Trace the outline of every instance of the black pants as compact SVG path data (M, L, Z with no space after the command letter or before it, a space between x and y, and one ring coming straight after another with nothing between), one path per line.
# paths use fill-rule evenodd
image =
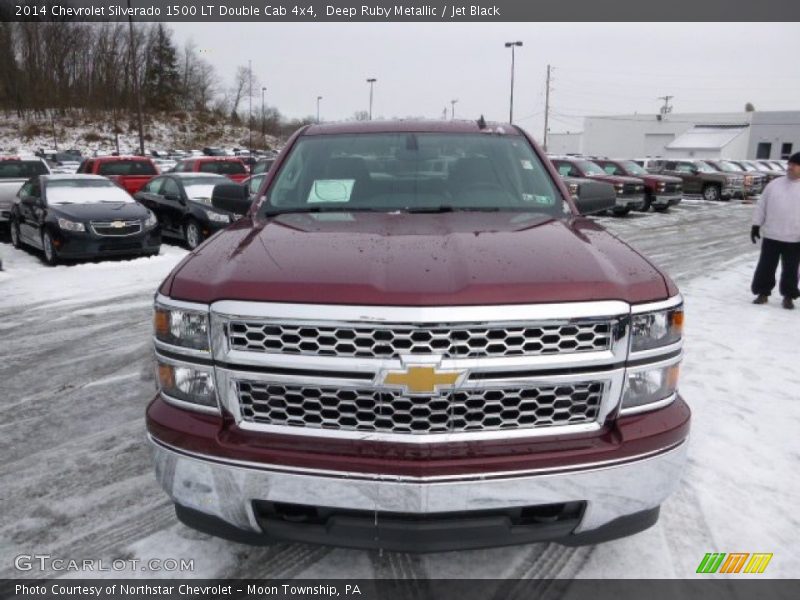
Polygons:
M800 295L798 288L798 269L800 265L800 242L791 243L762 238L761 252L752 283L751 288L753 294L769 296L776 283L775 274L780 259L781 265L781 273L779 289L781 296L797 299Z

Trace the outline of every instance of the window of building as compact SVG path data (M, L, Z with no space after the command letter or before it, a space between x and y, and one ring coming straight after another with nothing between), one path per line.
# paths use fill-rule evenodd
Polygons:
M763 142L759 143L758 142L756 159L769 159L771 154L771 143Z
M782 143L781 148L781 159L786 160L791 156L793 147L793 143Z

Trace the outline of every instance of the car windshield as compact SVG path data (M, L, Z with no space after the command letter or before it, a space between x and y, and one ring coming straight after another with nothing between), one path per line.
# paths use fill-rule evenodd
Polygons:
M119 175L123 176L132 175L158 175L157 171L153 163L149 160L115 160L113 161L101 162L98 168L98 174L106 176L113 175Z
M698 172L710 173L718 171L708 164L703 161L696 161L694 164Z
M466 210L501 210L535 212L556 216L566 212L560 193L524 136L509 135L446 133L363 133L359 134L323 135L300 138L268 191L268 201L261 204L260 213L343 211L385 211L440 212Z
M41 160L0 160L0 179L8 179L25 178L25 179L39 175L48 174L47 168Z
M230 175L246 174L247 170L243 163L237 159L232 161L213 161L201 162L199 166L199 171L202 172Z
M599 166L592 162L588 161L579 161L575 163L581 171L587 175L606 175L606 172Z
M622 161L619 163L630 175L646 175L649 173L641 166L633 161Z
M125 191L110 181L101 179L60 179L56 180L49 180L46 185L47 204L87 204L108 202L113 203L134 203L133 198Z
M769 172L770 170L765 166L755 162L747 161L746 165L750 166L752 170L756 170L764 172Z
M730 172L741 172L745 170L740 167L727 161L718 161L716 164L718 165L721 171Z

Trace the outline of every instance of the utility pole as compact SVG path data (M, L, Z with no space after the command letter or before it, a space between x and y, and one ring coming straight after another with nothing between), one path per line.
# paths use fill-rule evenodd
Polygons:
M458 101L458 99L454 99L450 101L451 103L451 120L454 120L455 112L455 105Z
M372 118L373 96L373 86L376 81L376 78L369 78L366 80L370 85L369 108L369 119L371 122Z
M547 64L547 69L545 103L544 125L543 144L543 148L545 152L547 151L548 135L549 107L550 86L551 72L551 66Z
M509 122L509 123L513 123L513 107L514 85L515 56L515 47L519 47L523 46L523 41L516 41L514 42L505 42L505 48L511 48L512 54L511 67L510 90Z
M265 127L265 97L266 87L262 87L261 110L261 129L262 143L266 148Z
M320 122L320 101L324 98L321 96L317 96L317 119L316 121L318 125Z
M660 112L661 115L664 116L672 111L672 106L669 105L669 100L675 96L669 95L662 96L657 99L664 100L664 105L661 107Z
M130 59L133 78L134 94L136 98L138 122L139 146L139 151L140 155L144 156L143 108L142 105L142 100L139 88L138 75L138 69L136 63L134 40L134 31L132 17L131 0L127 0L129 18L130 48Z

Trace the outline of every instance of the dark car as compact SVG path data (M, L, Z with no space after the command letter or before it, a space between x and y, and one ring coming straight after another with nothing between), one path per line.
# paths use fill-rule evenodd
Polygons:
M551 159L556 169L561 176L598 179L612 184L615 188L617 196L616 203L612 213L617 216L623 216L627 214L633 209L639 209L643 207L645 202L645 190L644 181L640 178L615 175L609 175L597 164L589 160L581 158L565 158L555 157Z
M161 241L160 230L155 215L144 207L136 203L128 193L105 177L92 175L43 175L29 179L21 188L11 214L11 236L14 247L26 245L43 251L47 263L54 266L60 259L75 258L88 258L111 255L155 255L159 253Z
M646 193L644 206L640 209L646 213L652 205L655 211L664 212L671 206L679 204L682 199L682 180L677 177L649 173L641 166L632 160L598 159L594 161L608 174L641 178L644 182Z
M261 158L252 166L251 173L255 175L269 172L275 162L275 158Z
M220 184L230 184L230 180L224 176L208 173L170 173L154 178L135 195L136 200L156 214L164 235L183 240L190 249L194 249L208 237L217 231L226 227L236 219L236 215L229 212L218 210L211 205L211 197L214 186Z

